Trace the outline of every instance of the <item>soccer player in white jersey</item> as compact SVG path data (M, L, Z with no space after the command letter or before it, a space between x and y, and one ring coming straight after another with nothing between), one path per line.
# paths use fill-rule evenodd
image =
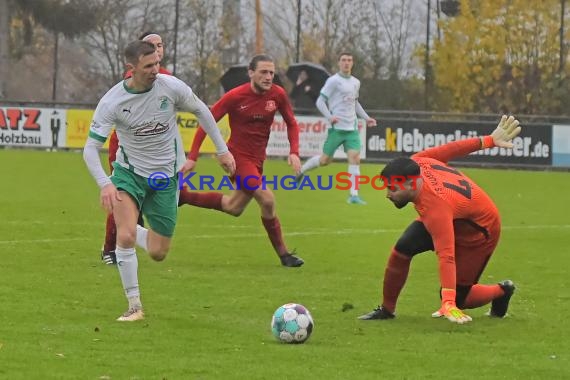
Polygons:
M129 44L125 51L127 68L132 71L132 76L115 85L100 99L94 114L83 156L88 168L101 190L100 201L105 210L114 214L117 227L116 257L121 280L129 305L128 309L117 321L136 321L144 318L138 282L138 263L135 248L135 243L147 251L153 260L162 261L168 253L177 218L178 171L185 162L183 147L176 121L177 109L194 113L216 146L218 160L226 172L233 174L235 170L235 162L224 141L213 117L208 108L185 83L172 76L159 74L160 58L154 46L150 42L136 41ZM120 145L111 178L105 174L98 153L114 126L117 131ZM136 225L140 211L146 216L150 229Z
M326 166L332 161L334 153L339 146L343 145L348 159L348 171L351 175L352 184L347 202L351 204L367 204L359 197L356 185L356 176L360 175L360 153L361 145L357 122L357 117L365 119L368 127L376 126L376 120L368 116L359 102L360 81L351 75L353 64L353 57L351 53L344 52L339 55L339 72L328 78L322 89L316 103L317 108L329 122L331 126L328 131L327 138L323 146L323 154L312 157L304 163L296 181L300 182L305 173L320 166Z

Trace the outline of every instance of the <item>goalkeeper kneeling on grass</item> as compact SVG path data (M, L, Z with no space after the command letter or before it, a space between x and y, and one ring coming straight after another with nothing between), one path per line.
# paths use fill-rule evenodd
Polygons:
M391 319L395 317L397 299L407 279L411 260L417 254L428 251L436 251L439 263L441 306L432 316L446 318L450 321L461 324L471 321L471 317L461 310L492 304L488 315L503 318L506 314L510 299L516 287L509 279L493 285L478 284L479 278L494 251L499 239L501 226L499 212L491 199L476 183L459 171L447 165L448 161L465 156L478 150L495 147L513 148L511 140L521 132L518 120L504 115L491 135L452 142L417 153L409 158L403 157L394 159L386 165L380 174L387 184L387 198L399 209L412 202L419 215L405 230L393 248L385 270L383 285L383 296L381 304L370 313L360 316L361 320Z

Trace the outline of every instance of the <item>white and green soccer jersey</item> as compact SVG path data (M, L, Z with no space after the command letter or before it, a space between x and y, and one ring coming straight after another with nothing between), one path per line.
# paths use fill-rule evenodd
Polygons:
M203 104L186 84L173 76L158 74L152 88L142 93L134 93L125 86L126 80L119 83L109 90L100 101L95 111L88 136L104 143L112 129L116 129L120 145L117 154L117 163L143 177L147 177L156 172L162 172L171 177L175 176L177 172L185 161L185 157L179 130L177 126L176 113L177 109L193 112L199 109L199 104Z
M353 76L346 77L338 73L328 78L320 93L325 99L331 114L339 118L338 122L334 124L334 129L347 130L357 130L357 122L356 105L359 95L360 81Z

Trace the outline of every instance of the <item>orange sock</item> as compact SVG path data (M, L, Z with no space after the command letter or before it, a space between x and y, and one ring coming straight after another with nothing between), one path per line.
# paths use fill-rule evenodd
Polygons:
M472 286L465 300L464 307L466 309L471 309L479 307L485 305L489 303L495 299L500 297L504 295L504 291L502 289L499 285L488 285L476 284Z

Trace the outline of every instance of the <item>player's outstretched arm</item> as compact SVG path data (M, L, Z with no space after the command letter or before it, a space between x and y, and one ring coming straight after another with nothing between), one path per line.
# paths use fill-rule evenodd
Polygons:
M464 157L471 153L483 149L497 147L512 148L513 146L511 140L519 134L521 130L519 123L513 116L509 116L503 115L497 127L490 135L477 138L476 137L458 141L453 141L437 147L430 148L415 154L411 157L429 157L445 163L455 158Z

